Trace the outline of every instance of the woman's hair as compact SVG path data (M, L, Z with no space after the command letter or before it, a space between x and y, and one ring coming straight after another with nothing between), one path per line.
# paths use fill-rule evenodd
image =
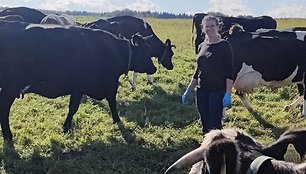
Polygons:
M211 15L207 15L203 18L202 23L202 27L205 20L206 21L211 20L215 21L216 25L219 26L219 21L217 17Z

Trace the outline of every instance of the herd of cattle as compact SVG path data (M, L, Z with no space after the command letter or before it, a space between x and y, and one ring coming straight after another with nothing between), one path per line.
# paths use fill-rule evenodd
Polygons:
M0 119L3 137L6 140L12 140L12 134L9 125L9 112L15 98L26 93L35 93L50 98L54 98L65 95L70 95L69 111L63 127L66 133L71 127L72 116L77 112L82 95L87 95L95 99L101 100L106 98L109 104L114 124L120 121L116 106L116 97L119 81L119 77L130 70L142 73L154 74L156 70L151 58L156 57L161 64L169 70L173 69L172 58L173 54L171 41L167 39L164 44L154 33L151 27L148 23L141 19L129 16L123 16L111 18L106 20L100 19L94 22L83 24L77 23L73 18L63 15L47 15L37 10L25 7L18 7L4 10L0 12L0 35L1 40L0 45L1 58L0 63L0 83L1 87L0 96Z
M88 23L79 23L69 16L53 14L47 15L35 9L25 7L7 8L0 12L0 51L1 55L0 64L0 120L3 138L8 141L12 141L12 135L9 124L9 114L11 106L16 98L27 93L35 93L50 98L54 98L65 95L70 95L69 111L63 127L65 132L70 131L73 115L77 112L82 95L87 95L97 100L107 99L112 114L113 122L117 124L120 120L116 107L116 95L119 83L119 77L129 71L151 74L155 74L156 70L151 58L156 57L159 63L169 70L174 68L172 61L173 52L170 38L163 42L157 37L148 23L141 19L129 16L120 16L107 19L101 19ZM304 100L303 115L306 114L305 99L305 94L306 45L304 28L291 28L284 30L276 30L276 21L268 16L263 16L251 18L244 18L219 16L222 26L220 34L231 43L234 56L235 81L234 86L240 98L248 109L252 110L246 94L259 85L280 86L295 83L299 85L300 98L288 107L293 108ZM306 130L290 131L281 136L279 140L270 146L264 147L245 134L235 130L214 130L206 135L201 147L183 157L171 166L167 172L177 168L181 168L195 164L193 171L210 174L220 173L222 161L229 167L225 168L226 173L246 173L253 160L262 155L272 156L259 162L263 167L257 172L269 171L276 173L306 173L306 165L297 165L276 160L283 160L283 153L289 143L293 143L303 157L306 145L297 143L301 138L306 138ZM206 14L202 13L194 15L192 27L196 29L195 46L196 53L199 44L205 39L201 27L201 22ZM134 78L132 84L133 89L137 88Z

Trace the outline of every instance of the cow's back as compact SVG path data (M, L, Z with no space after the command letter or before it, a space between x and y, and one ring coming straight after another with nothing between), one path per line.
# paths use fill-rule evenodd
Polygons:
M90 83L96 87L101 87L104 81L108 77L115 77L113 79L117 80L122 72L126 70L125 61L120 64L121 59L127 59L121 55L122 50L116 50L115 48L119 48L122 42L118 43L116 37L109 33L104 32L100 30L94 31L87 29L72 27L68 29L59 27L51 28L44 28L36 25L32 27L27 28L23 26L16 27L15 31L8 31L0 28L0 37L4 34L8 36L3 38L0 44L0 51L3 55L0 60L1 68L1 73L4 74L4 80L13 80L21 86L32 84L31 89L39 89L41 94L44 89L47 91L53 87L54 91L50 93L56 93L56 89L61 85L60 93L55 96L65 95L67 91L71 90L76 86L89 90ZM119 47L114 47L115 45Z
M149 36L153 34L155 34L154 33L150 25L142 19L130 16L116 16L118 17L108 18L107 21L110 22L117 22L120 26L120 34L127 38L131 38L134 34L138 33L143 36Z
M46 15L38 10L26 7L15 7L13 8L8 8L0 12L0 16L14 15L18 15L22 17L24 20L25 21L31 23L40 23L40 22Z

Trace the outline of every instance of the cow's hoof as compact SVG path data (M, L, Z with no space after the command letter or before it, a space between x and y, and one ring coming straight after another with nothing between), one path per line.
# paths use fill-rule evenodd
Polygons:
M291 105L288 105L284 107L283 110L284 111L288 112L291 108Z
M247 108L247 109L250 113L254 113L256 111L252 108Z
M147 85L153 85L153 82L151 81L147 81Z
M136 89L137 88L132 86L131 89L131 90L133 93Z
M113 120L113 124L116 124L121 122L121 120L119 119L117 120Z
M4 139L4 145L3 143L4 147L9 148L15 147L14 146L12 139Z
M71 125L70 127L68 126L63 126L63 133L66 134L70 133L71 131Z

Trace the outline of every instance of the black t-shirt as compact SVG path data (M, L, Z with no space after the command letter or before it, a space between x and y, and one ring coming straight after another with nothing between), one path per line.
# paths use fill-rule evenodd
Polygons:
M194 75L194 79L197 79L198 81L199 88L207 90L226 90L226 79L233 79L233 55L231 47L229 41L223 40L219 42L214 44L209 44L206 51L200 50L198 55L197 62L197 68Z

